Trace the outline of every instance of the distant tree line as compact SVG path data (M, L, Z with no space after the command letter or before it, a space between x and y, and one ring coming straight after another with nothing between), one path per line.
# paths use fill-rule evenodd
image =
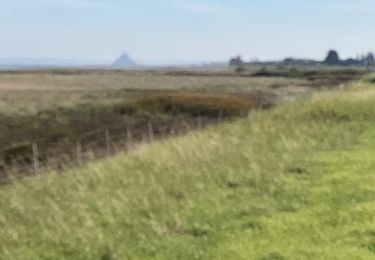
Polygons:
M323 61L318 61L310 59L300 59L288 58L281 61L267 62L244 62L240 56L233 57L230 61L230 66L234 66L238 68L242 68L246 65L268 65L266 64L273 65L288 65L292 66L309 65L316 65L339 66L355 66L371 68L375 68L375 62L374 53L370 52L355 59L351 58L345 60L341 60L338 52L334 50L330 50L326 57Z
M326 58L323 63L327 65L340 66L360 66L371 67L375 65L375 61L374 54L371 52L366 55L362 55L361 57L356 59L350 58L345 60L341 60L337 51L333 50L330 50Z

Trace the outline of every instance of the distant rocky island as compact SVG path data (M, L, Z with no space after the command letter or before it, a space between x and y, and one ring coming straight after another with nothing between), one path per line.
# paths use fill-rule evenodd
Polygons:
M281 61L261 62L257 61L253 62L244 62L240 56L235 57L230 59L230 66L234 66L255 65L278 65L299 66L303 65L308 66L320 65L333 66L354 66L371 68L375 68L375 62L374 53L370 52L355 59L351 58L345 60L341 60L338 52L334 50L330 50L326 57L323 61L319 61L311 59L301 59L287 58Z
M133 68L138 66L138 65L127 53L123 53L120 57L116 59L112 66L118 68Z

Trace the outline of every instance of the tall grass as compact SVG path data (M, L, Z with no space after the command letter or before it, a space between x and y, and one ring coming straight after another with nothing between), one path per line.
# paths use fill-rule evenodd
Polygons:
M268 112L258 112L238 122L217 126L183 137L143 146L130 155L124 154L60 174L55 173L29 178L0 187L0 259L296 259L373 259L375 251L374 229L375 201L375 160L372 155L375 150L375 92L371 86L362 83L346 91L316 94L311 99L284 105Z

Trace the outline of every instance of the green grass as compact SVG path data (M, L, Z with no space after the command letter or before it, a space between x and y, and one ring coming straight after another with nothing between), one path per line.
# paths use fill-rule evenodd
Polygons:
M215 127L183 137L143 146L129 155L124 154L60 174L54 173L28 178L0 187L0 259L242 259L373 259L375 255L375 88L368 83L359 83L347 90L318 93L310 98L283 105L271 111L254 113L247 119Z

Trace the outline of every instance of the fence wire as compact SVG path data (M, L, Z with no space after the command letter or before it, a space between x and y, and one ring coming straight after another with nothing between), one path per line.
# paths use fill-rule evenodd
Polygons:
M99 129L85 133L77 137L75 141L66 140L58 142L47 142L48 138L13 147L0 151L0 179L37 174L50 170L62 170L73 167L82 166L86 163L108 157L124 151L127 152L135 148L137 145L184 134L197 129L202 129L208 126L224 121L232 120L234 118L224 118L221 112L217 118L204 118L199 115L195 118L183 119L184 120L172 119L160 121L146 120L135 123Z

